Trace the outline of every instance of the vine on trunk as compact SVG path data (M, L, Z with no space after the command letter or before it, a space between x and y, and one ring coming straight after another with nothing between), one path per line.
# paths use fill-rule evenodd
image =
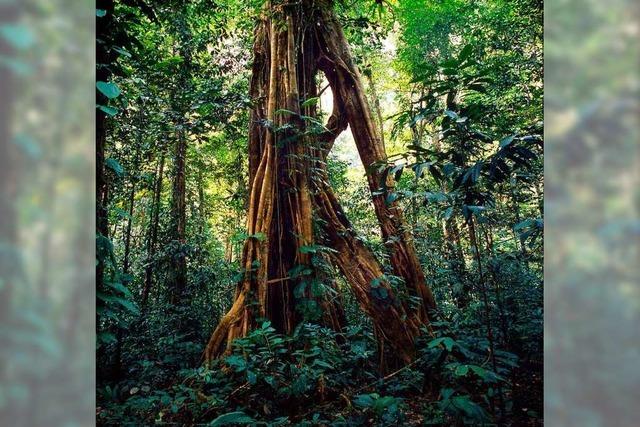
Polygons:
M304 0L294 4L269 2L256 29L250 94L253 99L249 145L250 195L247 221L248 239L243 247L242 265L244 274L236 289L234 304L215 329L205 350L206 362L221 355L234 339L245 336L256 325L257 319L269 319L276 328L290 334L301 320L300 297L304 297L320 310L320 321L339 331L344 324L344 315L335 291L318 292L312 284L319 282L315 268L321 251L325 251L328 259L337 266L349 283L363 311L371 318L382 348L391 348L398 361L406 364L414 360L414 340L429 323L429 311L435 309L435 302L417 257L411 236L397 202L391 200L379 189L393 190L394 178L376 166L387 162L384 144L366 98L359 70L354 63L346 40L329 0ZM362 161L366 169L376 215L389 252L394 275L402 279L408 294L419 304L409 304L387 280L382 266L375 256L357 236L329 184L325 161L335 139L348 125L351 129ZM315 102L318 98L317 76L323 72L333 93L333 113L324 127L318 122ZM321 224L321 233L314 237L313 222L314 213Z

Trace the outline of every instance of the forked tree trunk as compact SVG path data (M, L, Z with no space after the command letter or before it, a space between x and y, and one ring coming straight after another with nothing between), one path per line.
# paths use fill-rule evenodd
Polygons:
M243 249L242 264L246 275L237 288L233 305L212 334L204 355L207 361L221 354L231 341L246 334L260 318L269 319L279 332L290 333L303 318L298 312L299 296L316 301L323 311L322 321L337 330L344 324L338 300L314 294L305 286L316 273L300 277L291 273L300 266L310 266L315 239L332 249L328 257L346 277L362 309L372 320L380 337L403 363L408 363L414 356L414 341L423 326L428 325L428 311L436 306L426 283L400 209L396 203L386 204L384 195L374 195L374 204L384 239L388 242L394 274L403 279L410 294L418 297L420 302L416 307L403 300L385 277L383 268L374 255L357 237L328 182L325 159L337 136L350 124L362 160L367 168L370 190L377 194L382 173L368 166L387 161L384 148L365 96L359 72L353 63L345 39L328 0L304 1L282 5L272 0L256 29L253 70L250 93L254 101L251 117L249 152L250 195L247 225L249 237ZM316 77L320 70L325 73L334 95L334 112L323 130L318 128L314 103L308 100L317 97ZM322 232L320 236L314 236L312 222L313 213L318 217ZM394 183L389 176L386 185L391 189Z
M393 176L384 173L383 169L376 166L387 162L385 148L374 120L371 109L367 101L360 73L354 63L344 34L331 7L318 7L318 24L315 29L320 49L318 64L327 77L334 95L334 102L338 101L344 104L344 108L361 160L364 164L370 189L372 193L375 212L381 227L383 239L390 252L390 259L395 275L403 279L409 291L423 302L414 310L422 322L428 322L428 312L435 308L435 301L426 280L417 256L410 231L403 218L402 212L397 202L387 203L387 196L394 188ZM380 193L384 179L388 191Z

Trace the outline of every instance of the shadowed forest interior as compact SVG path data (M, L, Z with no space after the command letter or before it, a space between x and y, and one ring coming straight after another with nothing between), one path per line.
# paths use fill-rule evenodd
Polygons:
M98 0L96 12L96 226L97 418L100 425L421 425L542 425L543 349L543 42L542 1L536 0L164 0Z

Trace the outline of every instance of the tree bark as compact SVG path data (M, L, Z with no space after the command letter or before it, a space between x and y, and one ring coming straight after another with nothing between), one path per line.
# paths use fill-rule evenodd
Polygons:
M128 197L128 215L124 238L123 273L128 275L130 266L131 239L135 201L135 195L137 184L137 177L132 176L131 187ZM137 173L139 165L140 148L139 144L136 150L132 173ZM141 140L137 142L141 144Z
M182 298L186 287L187 279L187 272L186 257L184 253L184 246L186 242L186 173L185 173L187 145L187 139L183 129L179 129L174 148L173 184L172 207L172 233L177 252L172 255L172 280L171 287L172 291L171 304L177 304Z
M160 201L162 190L163 179L165 159L165 154L162 152L159 162L154 189L154 198L152 204L147 244L147 261L145 269L145 280L142 295L142 300L141 305L144 310L146 306L150 292L153 285L153 271L154 259L157 248L157 240L159 225Z
M387 194L393 191L395 184L392 176L383 172L379 165L387 163L386 152L366 98L361 76L353 61L345 36L329 3L325 0L318 9L318 24L315 28L320 51L318 65L325 74L331 86L335 99L339 98L344 104L346 115L361 159L365 168L376 215L381 228L383 239L390 252L390 259L395 275L403 279L409 291L415 296L419 297L422 303L415 309L415 315L424 323L428 322L428 311L435 309L435 300L426 280L417 256L410 231L405 222L400 208L396 200L387 204ZM386 183L387 191L381 194L380 189Z
M302 133L304 125L300 119L300 88L298 60L295 46L299 33L299 22L288 7L272 7L273 17L263 17L257 28L254 49L255 54L250 92L256 102L251 115L249 151L250 175L250 194L247 226L249 237L244 246L241 266L244 270L244 278L238 285L234 304L215 330L205 350L205 356L208 360L220 353L226 341L227 349L232 340L246 334L259 318L268 318L278 330L291 334L299 319L296 309L294 289L302 284L301 278L291 278L290 271L297 265L310 265L310 255L300 249L312 243L311 203Z
M367 79L370 91L371 96L371 100L374 106L375 115L378 122L380 139L382 145L385 146L384 131L384 120L382 114L382 110L379 98L373 78L372 71L369 67L368 69L365 69L364 74Z
M106 127L107 114L96 107L96 232L103 239L108 239L109 235L107 206L108 194L108 184L106 176L105 163ZM96 75L96 81L108 81L111 74L108 66L113 60L113 55L109 53L107 42L108 36L112 26L114 5L113 0L98 0L96 7L106 11L105 17L96 18L96 60L98 65ZM96 268L96 288L99 292L103 287L104 259L99 259ZM103 105L108 101L105 96L96 90L96 104Z
M189 102L189 94L193 89L189 74L192 70L193 58L192 35L188 25L184 20L185 9L178 14L177 20L173 22L176 39L175 40L176 45L175 49L183 60L182 66L176 79L176 92L172 94L171 101L175 116L174 121L176 132L176 139L174 145L173 175L172 214L171 233L176 252L171 255L172 273L170 287L172 291L170 302L174 306L180 303L184 298L187 284L187 259L185 251L186 235L186 163L189 133L188 129L189 123L186 117L190 107ZM183 6L188 7L186 2Z
M267 318L281 332L290 333L303 318L297 311L300 306L296 293L316 301L323 311L322 321L338 330L342 326L340 302L308 291L308 282L317 278L314 273L300 277L292 274L295 266L309 266L316 249L312 223L314 209L323 230L319 240L331 249L327 256L346 277L363 311L370 316L383 342L388 343L402 362L407 363L415 357L414 341L421 327L428 324L427 311L436 305L426 283L398 204L386 205L384 196L374 195L374 204L383 235L389 246L394 273L403 279L410 293L419 297L421 303L415 308L403 300L384 275L384 270L373 254L357 237L329 185L325 159L338 134L350 125L363 162L368 168L369 187L375 193L380 186L381 174L368 166L387 159L368 104L358 71L351 59L345 39L332 11L332 4L328 1L305 0L294 4L267 3L267 11L258 24L255 35L253 72L250 93L254 101L250 117L249 157L250 193L247 226L249 237L244 246L242 260L245 276L237 287L234 303L211 336L204 355L207 361L221 354L233 340L246 334L255 325L257 318ZM334 111L323 131L318 129L314 103L309 100L317 97L316 77L319 70L325 73L334 95Z

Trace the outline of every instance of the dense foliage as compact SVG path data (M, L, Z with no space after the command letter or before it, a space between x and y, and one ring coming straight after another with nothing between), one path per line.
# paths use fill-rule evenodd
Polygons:
M398 200L405 210L423 268L437 299L438 311L420 339L416 360L403 367L380 369L380 350L370 321L363 316L343 277L324 265L325 278L336 280L349 326L337 332L311 322L300 324L293 335L282 335L266 320L246 337L235 341L228 355L204 366L201 355L210 333L232 302L235 283L242 277L239 264L243 242L250 237L244 230L247 201L247 139L253 27L262 2L225 1L122 1L98 3L95 19L108 21L108 32L98 35L98 48L107 52L98 68L109 72L96 84L105 133L103 169L106 183L98 203L104 203L107 227L97 233L99 283L97 306L98 421L102 424L192 423L278 425L539 425L542 417L543 186L542 167L542 4L536 0L430 0L338 2L336 8L368 85L368 92L387 146L389 162L373 166L396 177L396 188L381 188L389 202ZM384 243L380 238L362 165L357 162L349 136L340 138L328 161L329 180L367 246L384 258ZM324 94L318 101L326 113L330 101ZM316 247L319 265L324 248Z

